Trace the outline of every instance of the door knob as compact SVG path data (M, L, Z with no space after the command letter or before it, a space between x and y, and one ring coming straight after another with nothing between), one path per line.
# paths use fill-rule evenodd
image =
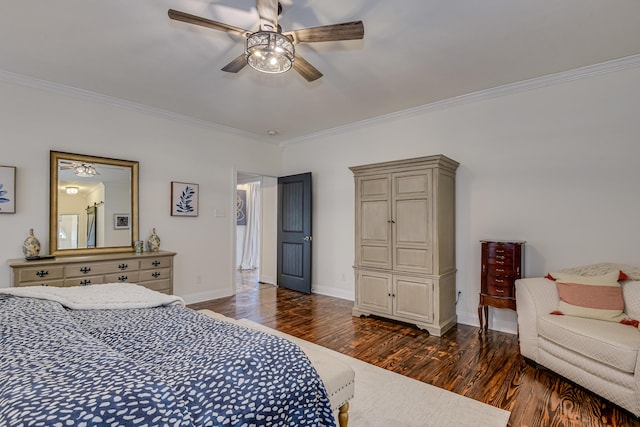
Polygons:
M307 235L308 236L306 236L302 239L305 241L312 241L312 237Z

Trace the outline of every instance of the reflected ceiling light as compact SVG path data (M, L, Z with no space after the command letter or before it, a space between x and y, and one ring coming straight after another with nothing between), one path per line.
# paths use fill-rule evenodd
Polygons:
M74 167L75 176L76 175L82 177L91 177L96 175L97 173L94 166L90 164L83 163Z
M289 38L277 32L265 31L259 31L248 36L246 43L246 48L245 53L248 64L253 68L261 72L268 73L283 73L290 69L295 58L295 51L294 46Z
M66 193L66 194L70 195L74 195L78 194L79 190L79 188L77 187L67 186L69 187L65 187Z

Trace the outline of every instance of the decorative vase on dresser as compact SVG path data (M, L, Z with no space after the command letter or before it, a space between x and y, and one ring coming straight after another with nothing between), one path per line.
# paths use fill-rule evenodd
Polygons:
M375 315L414 324L438 337L456 324L455 205L455 174L459 163L442 155L431 156L352 167L356 188L355 213L355 303L352 312L354 316Z
M22 248L23 253L25 258L29 258L38 257L41 247L39 240L35 237L33 229L29 229L29 235L23 243Z
M479 300L478 314L480 327L479 334L488 331L488 307L505 308L516 310L515 281L523 276L524 264L524 249L525 241L492 240L481 240L481 290Z
M159 236L156 234L156 230L154 227L152 233L150 236L148 240L148 247L151 252L156 252L159 250L160 244L160 240Z

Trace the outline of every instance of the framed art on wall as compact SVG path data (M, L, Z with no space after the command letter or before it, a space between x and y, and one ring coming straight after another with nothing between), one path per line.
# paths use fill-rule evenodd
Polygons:
M114 229L129 229L130 227L130 215L128 214L114 214Z
M236 225L247 225L246 201L246 190L236 189Z
M12 214L16 212L15 207L15 187L16 167L8 166L0 166L0 213L5 213Z
M198 217L198 208L199 186L198 184L178 182L171 182L171 216L185 216Z

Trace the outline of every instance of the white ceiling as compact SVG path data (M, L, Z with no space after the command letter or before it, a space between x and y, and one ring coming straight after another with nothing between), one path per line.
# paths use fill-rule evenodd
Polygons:
M258 18L254 0L4 0L0 8L0 69L7 75L39 80L126 101L127 105L140 106L254 134L266 141L280 143L341 126L454 97L629 56L640 54L640 0L282 0L284 11L280 21L284 31L363 19L365 30L364 40L297 45L297 52L325 75L311 84L293 70L279 75L262 74L248 67L233 75L219 70L242 52L244 38L168 19L167 10L171 8L250 30L256 30ZM267 137L268 130L277 130L278 136Z

